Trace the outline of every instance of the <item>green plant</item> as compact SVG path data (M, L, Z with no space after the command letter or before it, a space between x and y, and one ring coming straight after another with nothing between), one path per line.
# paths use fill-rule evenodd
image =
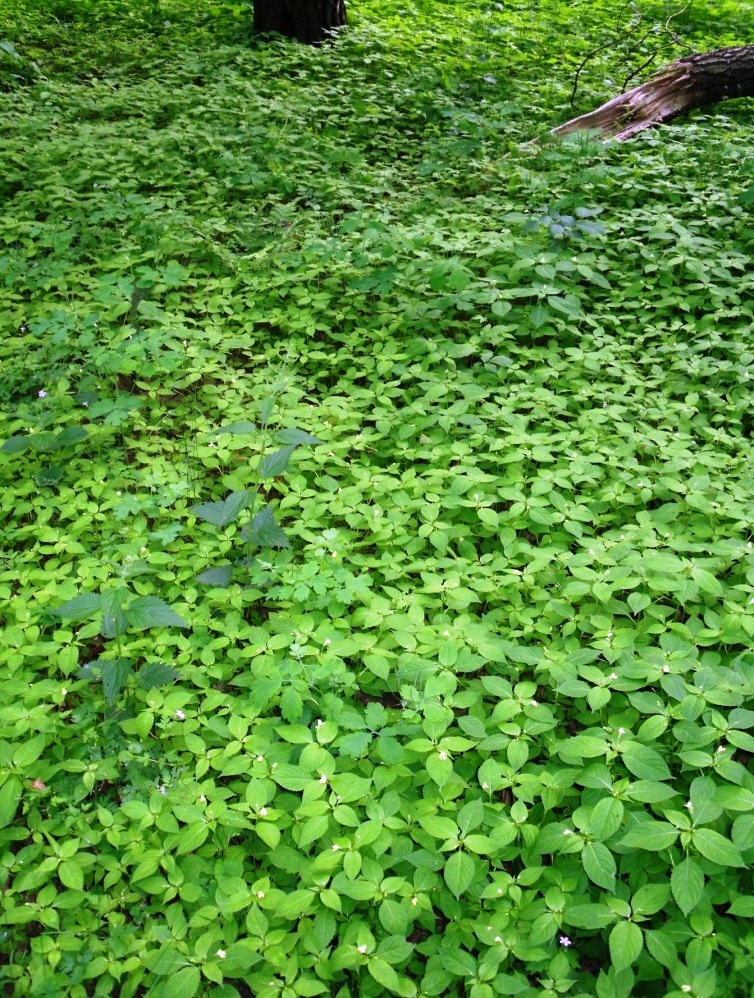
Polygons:
M79 679L101 679L106 702L110 705L115 703L136 664L133 658L124 656L124 637L130 628L140 631L156 627L176 627L186 628L190 626L160 598L148 595L136 596L127 589L126 581L149 570L143 559L129 559L124 562L115 585L94 593L82 594L51 610L54 615L66 621L79 621L95 616L99 617L96 633L105 640L115 640L117 655L98 657L82 666L78 672ZM148 661L141 664L136 675L137 684L142 689L147 690L170 682L178 678L179 672L162 662Z
M258 426L248 421L230 423L215 432L215 436L224 435L234 436L256 434L258 453L250 468L250 486L236 489L223 500L199 503L191 507L191 512L199 519L222 529L233 523L244 513L246 521L239 531L243 543L243 553L232 563L207 569L198 576L198 581L216 586L227 587L231 582L235 568L242 568L247 579L260 551L289 547L288 538L275 519L271 503L267 503L257 511L257 504L272 493L274 485L263 485L284 475L294 452L298 446L321 444L320 440L305 431L295 428L270 429L269 424L279 394L283 389L285 383L278 381L267 398L260 403L260 421ZM282 445L276 449L269 451L270 442Z

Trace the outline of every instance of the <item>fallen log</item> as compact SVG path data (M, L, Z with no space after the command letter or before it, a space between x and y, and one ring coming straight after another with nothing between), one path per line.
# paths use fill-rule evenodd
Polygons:
M736 97L754 96L754 45L719 49L687 56L665 66L643 83L629 91L615 97L592 112L573 119L553 129L552 134L562 136L585 130L595 131L599 136L624 141L644 130L669 121L694 109Z

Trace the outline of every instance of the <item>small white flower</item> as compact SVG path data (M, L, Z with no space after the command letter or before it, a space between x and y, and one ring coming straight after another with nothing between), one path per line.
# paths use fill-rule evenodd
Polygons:
M320 784L327 784L328 780L326 774L322 774L319 779Z
M617 732L620 737L626 733L626 729L622 727L619 727Z
M446 761L447 759L447 753L443 750L441 750L438 754L440 761Z
M564 829L562 834L564 835L562 836L570 836L574 834L572 830L568 829Z
M690 993L692 990L692 986L687 984L685 984L681 986L681 991L685 992L686 993Z
M216 952L216 956L221 959L225 959L226 955L226 951L222 949L218 949Z
M367 952L368 948L366 944L362 944L357 947L359 953L364 954L368 953Z
M264 762L264 756L262 755L258 755L255 761L260 762L258 763Z
M691 801L688 801L684 806L687 810L692 811L693 809L693 805Z
M265 896L265 894L262 890L258 891L256 895L258 899L262 900Z
M415 896L411 898L411 905L415 907L416 906L418 905L418 898Z
M176 709L174 717L178 720L182 721L186 719L186 715L184 711L180 709Z
M267 816L268 812L266 807L262 806L259 810L258 814L262 817L263 817Z
M165 796L167 792L166 787L162 785L159 785L157 789L162 796Z
M567 948L571 946L572 942L569 937L564 935L559 938L560 945Z
M616 673L614 672L610 674L609 679L614 680L616 680L618 677Z
M316 724L317 731L321 728L324 723L322 719L317 719Z
M340 846L337 844L332 844L331 849L333 850L332 851L336 852L340 850Z
M38 396L41 400L42 399L46 398L48 394L46 390L41 390L38 392Z
M670 668L668 665L664 665L662 671L664 674L668 674L670 672Z

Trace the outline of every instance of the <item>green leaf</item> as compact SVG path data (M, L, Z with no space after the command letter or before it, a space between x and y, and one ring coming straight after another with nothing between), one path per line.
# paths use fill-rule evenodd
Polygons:
M582 851L581 856L583 867L588 877L596 884L610 891L614 889L615 883L616 865L614 857L608 848L602 842L588 842Z
M227 588L231 583L233 571L233 566L229 564L206 570L196 577L197 581L203 584L214 586L218 588Z
M692 841L695 848L707 859L721 866L742 867L746 865L743 860L740 853L730 840L714 830L706 828L698 828L693 833Z
M452 854L447 861L444 868L444 878L448 887L458 899L466 891L473 881L475 873L475 865L473 859L467 854L461 851L457 851Z
M563 920L565 924L588 930L595 930L604 928L614 922L616 917L604 904L583 904L567 907L563 915Z
M13 822L22 795L23 785L21 779L14 775L10 775L0 788L0 829L9 825Z
M260 474L261 478L273 478L283 474L287 468L291 457L296 447L296 444L289 444L274 452L264 456L260 464Z
M72 890L79 891L83 891L84 881L83 870L79 865L72 860L64 860L60 865L58 869L58 876L62 884Z
M622 747L621 756L625 765L633 775L643 780L654 781L660 781L670 779L671 775L667 765L657 751L636 741L628 741Z
M98 659L87 664L78 671L79 678L89 679L98 673L101 678L105 697L108 703L112 703L116 700L132 669L132 664L130 659L120 657L115 659Z
M57 437L58 444L60 447L73 445L87 438L88 434L87 430L80 426L70 426L60 431Z
M671 890L676 903L685 917L696 906L701 899L704 891L704 877L700 865L693 858L687 857L674 867L671 874Z
M267 505L255 515L250 523L242 532L242 536L260 548L285 548L290 547L290 543L286 535L276 522L271 506Z
M22 453L27 450L31 443L31 439L29 435L12 436L7 439L0 450L5 453L12 454Z
M181 677L178 672L171 667L159 662L151 662L145 664L139 671L137 677L137 681L140 688L146 690L166 685Z
M256 432L257 428L253 422L244 420L227 424L219 428L215 431L216 435L221 435L225 434L234 435L244 435Z
M646 884L638 889L631 899L631 910L636 915L650 915L664 909L668 902L670 895L670 887L665 884Z
M394 993L401 994L401 982L399 976L393 967L383 959L375 955L370 957L367 966L370 974L379 985Z
M294 446L305 445L317 445L323 443L318 438L302 430L294 428L282 428L276 432L275 439L280 443Z
M636 848L651 851L658 851L667 848L675 842L679 833L676 827L667 822L649 820L642 822L627 832L620 842L621 846L627 848Z
M612 965L616 971L629 967L636 961L643 947L643 938L641 930L638 926L631 922L624 920L617 923L611 931L609 938L609 947Z
M587 830L596 840L603 841L610 838L618 829L622 822L624 811L624 806L621 801L613 797L606 797L599 801L595 806L589 818Z
M113 638L125 632L129 623L121 606L125 597L125 591L120 588L105 590L101 595L102 622L101 627L101 634L107 638Z
M186 628L190 626L171 609L162 599L152 596L142 596L133 601L124 613L129 625L142 629L158 626L176 626Z
M202 503L191 506L190 510L200 519L216 526L225 526L235 520L240 512L249 505L255 494L253 490L242 489L233 492L224 500Z
M201 976L198 967L186 966L171 975L168 980L159 985L159 998L194 998L201 986Z
M79 620L88 618L94 615L100 610L101 602L101 595L94 593L83 594L68 601L61 606L50 611L52 613L65 619L74 620Z
M744 918L749 918L754 917L754 897L750 896L742 896L735 899L730 906L728 910L728 914L738 916Z

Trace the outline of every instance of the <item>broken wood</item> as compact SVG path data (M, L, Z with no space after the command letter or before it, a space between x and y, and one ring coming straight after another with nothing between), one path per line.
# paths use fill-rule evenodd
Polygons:
M694 109L736 97L754 96L754 45L719 49L684 57L664 67L642 84L612 99L595 110L565 123L552 130L552 134L562 136L585 130L596 131L600 136L621 141L631 138L639 132L669 121Z

